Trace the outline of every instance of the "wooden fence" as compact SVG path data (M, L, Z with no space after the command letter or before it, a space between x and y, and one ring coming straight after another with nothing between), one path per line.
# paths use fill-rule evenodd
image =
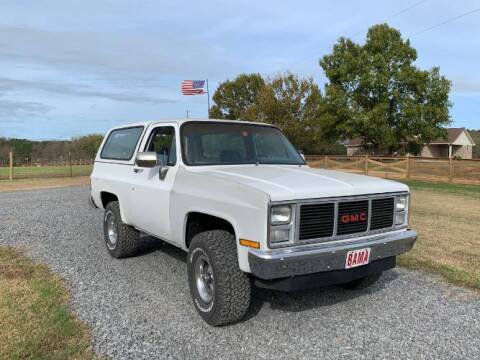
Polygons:
M403 157L367 156L369 155L353 156L310 155L306 157L307 162L311 167L338 170L362 174L393 179L413 179L471 184L480 184L480 160L446 159L448 158L426 158L409 156Z
M76 153L69 153L60 155L54 159L44 159L35 157L30 154L17 154L10 152L8 157L4 159L0 158L0 180L9 180L31 178L60 177L65 177L86 176L90 175L93 165L94 160L88 154Z
M480 160L471 160L436 158L371 156L365 155L354 156L322 155L310 155L305 157L308 164L313 167L338 170L392 179L414 179L434 181L440 181L480 185ZM6 159L0 159L0 180L13 179L46 177L85 176L90 174L93 164L93 159L82 153L70 153L60 156L54 160L44 160L10 153Z

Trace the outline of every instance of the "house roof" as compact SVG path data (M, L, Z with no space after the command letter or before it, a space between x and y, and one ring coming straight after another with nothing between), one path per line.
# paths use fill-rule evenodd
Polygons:
M440 145L443 144L449 145L447 144L453 144L458 137L467 129L464 128L448 128L447 130L446 128L447 134L447 139L440 137L430 142L430 144Z
M355 147L363 145L363 142L361 138L353 138L355 139L350 139L346 141L345 146L348 147Z
M437 138L428 144L435 145L445 145L454 144L455 142L464 131L472 144L472 145L476 145L466 129L462 127L462 128L446 128L447 134L447 138ZM357 147L362 145L363 143L361 138L356 138L347 141L345 145L347 147Z

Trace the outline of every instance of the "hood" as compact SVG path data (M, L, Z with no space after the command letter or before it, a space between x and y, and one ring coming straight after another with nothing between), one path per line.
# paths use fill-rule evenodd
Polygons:
M389 192L397 192L408 191L408 186L398 182L361 175L330 170L316 169L305 166L279 165L235 165L231 166L218 166L198 167L194 171L207 175L221 178L257 189L268 194L272 201L284 201L302 199L362 195Z

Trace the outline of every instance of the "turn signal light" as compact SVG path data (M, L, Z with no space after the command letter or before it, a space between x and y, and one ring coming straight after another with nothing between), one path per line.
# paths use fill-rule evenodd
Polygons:
M253 241L245 239L240 239L240 245L253 248L256 249L260 249L260 243L258 242Z

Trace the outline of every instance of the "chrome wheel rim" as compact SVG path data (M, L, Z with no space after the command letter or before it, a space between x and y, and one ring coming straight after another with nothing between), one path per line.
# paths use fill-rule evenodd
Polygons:
M114 249L116 245L118 237L118 232L114 214L112 212L108 212L106 216L105 223L106 221L107 239L107 245L110 249Z
M206 303L210 303L213 298L214 294L214 277L213 270L206 256L202 255L197 258L195 269L195 281L198 294L202 301Z

